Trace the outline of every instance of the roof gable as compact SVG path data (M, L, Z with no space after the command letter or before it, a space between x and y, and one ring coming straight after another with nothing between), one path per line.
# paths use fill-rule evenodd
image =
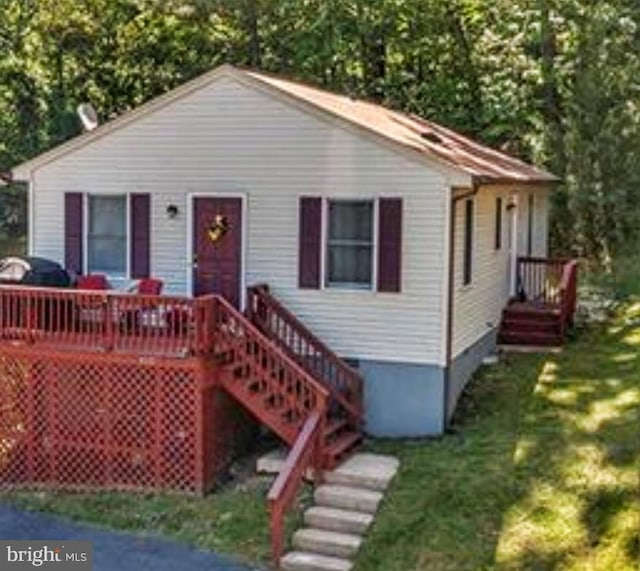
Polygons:
M242 70L229 65L223 65L100 126L96 129L82 134L14 168L13 173L15 179L26 179L32 170L112 132L175 101L209 85L220 77L230 76L244 83L248 83L314 109L360 128L361 132L370 133L416 155L463 173L479 183L503 182L548 183L558 180L552 174L479 143L442 126L413 115L404 114L376 104L326 91L300 83L249 70Z

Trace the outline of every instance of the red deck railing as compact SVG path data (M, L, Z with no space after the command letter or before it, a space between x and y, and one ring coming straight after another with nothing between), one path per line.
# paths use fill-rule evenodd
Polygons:
M213 339L210 327L215 309L215 299L212 295L196 299L174 296L155 296L47 288L0 286L0 340L53 346L59 349L76 349L127 352L141 354L172 356L186 356L204 353L212 348Z
M323 364L319 370L333 380L330 392L316 376L302 365L305 359L296 359L273 337L269 337L223 298L214 294L193 299L175 296L144 296L132 294L8 286L0 286L0 340L8 342L7 348L34 357L40 353L51 362L72 360L71 377L89 374L72 364L94 362L96 351L100 353L101 365L90 372L102 382L90 384L99 394L111 395L115 407L133 381L121 378L123 395L113 393L107 372L118 369L121 359L132 367L130 376L143 375L135 368L140 361L150 367L144 378L154 381L155 359L141 360L136 357L204 357L204 359L173 360L196 372L194 387L212 387L211 379L202 377L215 368L229 367L234 373L222 385L248 409L293 446L284 466L269 493L268 501L274 559L279 560L283 550L285 513L291 507L307 470L314 469L317 481L324 462L324 429L328 412L329 395L335 392L351 415L360 414L361 380L312 338L302 340L292 316L287 316L288 332L299 339L302 355L310 356L311 347ZM198 455L187 446L197 479L196 484L179 482L180 486L206 490L203 474L210 471L199 454L205 444L200 421L211 420L202 408L205 404L199 393L189 393L189 412L195 414L197 431L189 445L199 450ZM162 383L156 383L151 393L132 389L126 398L155 411L158 391L164 390ZM139 479L144 486L163 484L165 476L159 470L175 469L156 459ZM284 312L274 304L269 304L270 320ZM149 421L154 427L163 421L163 409ZM114 479L96 480L95 486L108 485ZM109 454L99 460L111 470ZM0 429L7 424L0 413ZM72 486L83 484L74 480Z
M573 321L577 299L577 271L578 265L576 260L557 258L553 259L529 257L519 257L517 263L518 295L524 301L558 310L560 315L561 333L564 334L567 328Z
M570 260L564 266L560 284L560 291L559 296L560 300L561 322L561 332L564 335L568 327L573 324L577 301L577 272L578 264L576 260Z
M560 284L565 266L569 260L560 258L552 259L533 257L519 257L517 263L518 295L525 297L527 301L537 302L547 305L556 305L560 303Z
M261 284L248 288L247 312L251 321L268 337L274 341L281 347L307 371L322 382L330 391L333 399L345 412L350 424L355 427L360 426L362 419L362 405L363 381L359 374L350 367L317 337L310 332L306 326L274 297L270 294L267 286Z

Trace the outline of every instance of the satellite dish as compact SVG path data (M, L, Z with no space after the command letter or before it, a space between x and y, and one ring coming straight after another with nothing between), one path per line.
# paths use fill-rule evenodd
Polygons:
M90 131L96 128L99 124L98 116L93 106L89 103L82 103L77 108L77 113L86 131Z

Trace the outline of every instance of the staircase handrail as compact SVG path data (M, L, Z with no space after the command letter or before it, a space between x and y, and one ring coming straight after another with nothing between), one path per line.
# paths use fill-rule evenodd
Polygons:
M306 473L312 467L315 482L321 480L322 448L322 436L324 428L325 415L317 411L310 414L298 435L294 444L289 453L283 466L268 493L267 499L270 522L272 553L273 563L277 566L284 549L284 519L287 511L295 500Z
M280 346L284 348L287 353L306 370L320 380L329 390L333 398L344 408L351 420L353 425L358 426L362 422L363 414L362 402L363 386L363 381L361 376L303 324L300 320L269 292L268 284L258 284L247 288L248 296L247 310L250 320L264 330L266 335ZM340 378L345 384L353 399L348 399L329 378L323 378L318 369L307 364L304 359L297 359L294 349L288 345L275 333L269 329L269 320L262 315L262 307L266 307L274 312L290 326L300 338L304 339L325 362L329 362L337 371ZM325 369L321 366L320 371Z
M563 336L568 326L573 322L573 317L575 312L577 297L577 260L571 259L564 264L559 288L561 315L561 328Z

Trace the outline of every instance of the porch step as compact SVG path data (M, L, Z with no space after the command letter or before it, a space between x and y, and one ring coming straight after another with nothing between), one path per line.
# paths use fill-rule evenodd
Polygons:
M546 346L559 346L563 344L563 339L561 335L556 333L530 332L501 331L498 336L498 343L505 345L523 345Z
M330 469L336 466L339 459L343 457L359 444L362 439L362 435L360 432L346 431L334 440L335 441L328 443L326 452L328 465Z
M373 521L373 516L372 514L319 506L314 506L306 510L304 517L304 521L307 526L320 529L337 532L360 535L366 531Z
M503 320L508 319L517 319L537 321L549 321L553 322L559 319L560 314L558 310L550 308L538 308L522 304L524 305L510 305L503 309L502 316Z
M383 496L381 492L345 486L331 485L322 485L317 488L314 495L314 499L316 504L321 506L368 513L373 514L377 511L378 506Z
M310 552L298 551L292 551L280 559L280 568L286 571L350 571L353 567L353 563L347 559L328 556Z
M540 320L509 317L509 318L502 320L501 331L518 332L533 332L559 334L560 332L560 326L559 319L551 321L552 320Z
M324 431L324 437L326 441L333 437L337 434L343 429L347 427L347 421L343 419L339 418L333 418L335 419L330 419Z
M355 535L330 531L314 528L304 528L295 532L292 541L294 547L302 551L309 551L325 555L342 558L348 558L353 556L357 553L362 541L361 537Z
M246 389L248 383L244 383L233 374L232 368L228 367L222 371L221 378L222 384L228 393L247 409L255 418L266 425L289 445L293 444L299 431L300 421L286 417L282 407L267 404L270 398L266 393Z

